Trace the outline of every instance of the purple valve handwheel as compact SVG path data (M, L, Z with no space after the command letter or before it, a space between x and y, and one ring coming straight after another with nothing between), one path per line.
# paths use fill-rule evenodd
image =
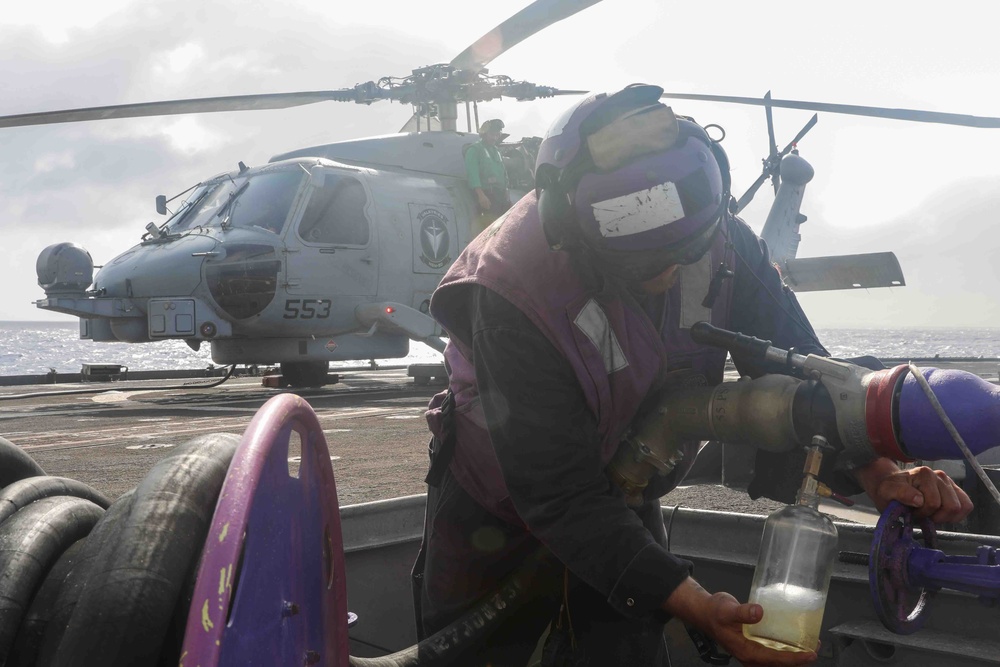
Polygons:
M256 414L245 433L227 473L209 531L188 616L180 665L185 666L307 665L348 666L346 585L338 503L328 448L317 417L305 400L288 393L270 399ZM293 430L301 440L301 463L297 477L289 473L289 441Z
M912 634L922 628L926 618L926 606L930 593L922 587L913 586L908 580L909 554L920 545L914 540L911 509L893 500L882 513L873 535L869 563L869 580L873 603L876 613L886 628L897 634ZM933 549L935 540L935 531L932 521L925 519L920 522L925 546Z

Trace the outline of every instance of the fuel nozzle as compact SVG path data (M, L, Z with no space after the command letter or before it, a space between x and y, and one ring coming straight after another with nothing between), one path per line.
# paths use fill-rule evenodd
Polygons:
M694 323L691 329L691 336L696 342L726 349L732 353L744 355L748 358L758 359L775 367L784 368L789 372L799 374L806 361L806 357L791 350L785 350L773 346L771 341L716 327L705 321Z
M828 391L838 436L844 449L838 455L841 465L859 468L880 456L898 461L960 459L965 455L947 423L950 418L956 432L961 433L971 456L997 446L997 434L1000 430L1000 388L970 372L948 369L917 369L911 365L875 370L850 362L811 354L805 355L772 346L768 341L715 327L705 321L692 325L691 336L697 342L724 348L806 380L818 382ZM936 394L940 405L935 405L929 394ZM917 381L917 373L927 382Z
M831 447L826 438L820 435L814 435L810 444L806 449L806 458L803 470L803 479L796 500L796 504L810 506L815 508L818 504L820 495L819 488L823 484L818 480L825 448Z
M818 504L820 498L829 498L847 506L852 506L855 502L847 497L835 492L828 486L819 480L819 476L824 454L836 452L834 447L823 435L815 435L806 449L806 459L803 470L803 480L796 499L797 504L810 506L815 508Z

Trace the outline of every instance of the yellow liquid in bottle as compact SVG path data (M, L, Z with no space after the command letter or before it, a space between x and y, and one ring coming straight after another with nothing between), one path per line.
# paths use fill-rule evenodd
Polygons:
M751 640L774 650L790 652L807 652L807 650L802 648L769 639L748 634L747 629L750 626L744 626L744 635Z
M747 638L773 649L787 651L813 651L817 649L825 602L825 597L818 591L791 585L774 584L757 590L750 601L761 605L764 611L762 620L756 624L747 624L743 626L743 633Z

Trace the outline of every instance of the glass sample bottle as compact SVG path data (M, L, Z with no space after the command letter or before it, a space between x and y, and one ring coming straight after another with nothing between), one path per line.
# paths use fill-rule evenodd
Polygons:
M798 495L797 504L784 507L772 513L765 523L757 565L749 598L750 603L761 604L764 616L759 623L743 625L743 633L747 638L774 649L790 651L815 651L818 647L819 635L838 542L837 531L832 521L818 511L820 485L817 479L822 457L821 446L826 441L817 435L809 449L805 467L803 483Z

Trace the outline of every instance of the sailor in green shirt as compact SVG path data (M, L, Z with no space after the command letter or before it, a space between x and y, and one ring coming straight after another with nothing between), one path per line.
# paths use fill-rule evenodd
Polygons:
M502 132L504 125L500 119L492 119L484 122L479 129L481 140L469 146L465 154L465 163L468 182L475 195L479 214L473 222L473 233L477 234L503 213L510 208L507 176L503 161L497 145L509 135Z

